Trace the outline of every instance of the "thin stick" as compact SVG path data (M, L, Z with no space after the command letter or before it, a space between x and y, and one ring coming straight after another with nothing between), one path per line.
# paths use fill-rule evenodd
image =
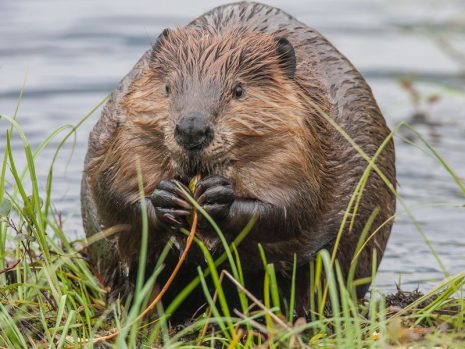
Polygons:
M237 309L233 309L233 312L240 318L250 323L251 324L258 330L263 334L269 336L269 332L267 328L255 320L250 318L244 314L242 313Z
M13 264L9 265L3 269L0 270L0 274L6 273L12 270L13 269L21 262L24 255L24 252L22 257L21 255L21 258L15 262ZM1 349L1 346L0 348Z
M225 274L227 278L229 278L232 283L243 292L259 307L273 318L277 324L281 326L283 329L290 330L291 328L275 314L254 296L251 292L246 289L226 270L224 270L224 274Z

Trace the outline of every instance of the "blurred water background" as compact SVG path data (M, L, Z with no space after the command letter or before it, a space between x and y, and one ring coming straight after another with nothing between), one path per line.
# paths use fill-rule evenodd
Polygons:
M222 2L175 0L170 2L109 0L93 1L26 0L18 1L0 0L0 112L9 115L14 113L20 91L25 80L24 96L17 117L34 149L53 130L64 124L75 124L106 96L131 68L163 28L187 24L190 20ZM428 140L463 179L465 175L465 1L399 0L357 0L283 1L274 0L269 3L283 9L321 32L358 67L370 84L391 128L402 121L409 122ZM398 179L400 193L438 254L448 272L454 273L465 270L465 212L463 196L449 175L434 158L417 147L422 145L403 130L396 138ZM378 277L378 285L386 292L393 291L398 280L405 289L421 288L427 290L443 277L443 272L415 227L399 205L399 213ZM96 113L77 131L73 157L67 161L73 146L73 139L67 143L55 167L53 193L56 209L62 213L65 229L71 238L83 237L79 208L80 181L88 133L100 113ZM60 136L40 155L38 173L44 185L51 158ZM8 124L0 120L0 133L3 138ZM22 144L15 140L14 147L19 150ZM18 156L18 164L25 162Z

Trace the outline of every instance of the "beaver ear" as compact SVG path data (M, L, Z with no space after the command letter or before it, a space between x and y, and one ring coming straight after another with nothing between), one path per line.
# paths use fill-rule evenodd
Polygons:
M295 75L296 67L296 60L295 51L292 45L286 38L282 37L276 37L275 40L277 44L277 51L281 66L286 75L291 79L293 79Z
M162 43L166 41L170 34L171 30L167 28L165 28L162 32L157 38L155 42L152 46L153 52L158 52L162 44Z

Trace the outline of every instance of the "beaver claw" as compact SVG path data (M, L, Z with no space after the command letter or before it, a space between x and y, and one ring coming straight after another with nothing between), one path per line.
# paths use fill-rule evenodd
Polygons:
M184 194L179 186L183 187L188 193L188 189L181 183L173 179L174 180L162 180L154 191L151 197L151 200L155 209L156 215L158 219L172 226L178 226L183 225L184 218L190 215L192 207L188 201L184 196Z
M229 213L230 207L235 198L234 189L230 181L220 176L212 176L202 179L198 184L194 192L194 197L196 200L214 220L220 220L226 217Z

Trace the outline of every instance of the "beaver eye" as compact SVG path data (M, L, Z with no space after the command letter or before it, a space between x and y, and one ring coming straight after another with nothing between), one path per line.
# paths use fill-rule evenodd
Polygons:
M233 95L235 99L241 99L245 94L245 90L240 83L236 83L233 88Z
M171 90L169 84L165 84L164 89L165 96L168 97L170 94Z

